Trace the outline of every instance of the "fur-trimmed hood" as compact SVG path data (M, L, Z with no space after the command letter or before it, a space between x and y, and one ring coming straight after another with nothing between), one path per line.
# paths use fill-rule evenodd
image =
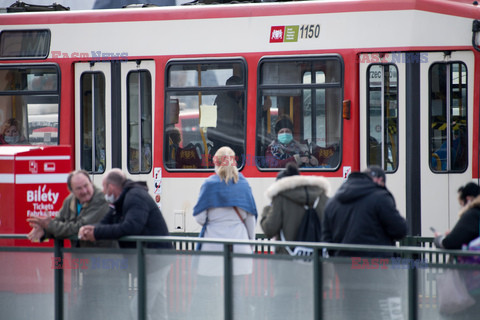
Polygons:
M480 208L480 195L475 198L469 203L461 209L459 213L459 217L463 215L462 214L469 210L473 208Z
M330 191L330 184L326 178L317 176L307 176L297 175L283 178L278 180L274 183L266 190L265 195L270 202L274 196L275 197L281 193L295 193L294 191L299 189L299 187L315 187L321 189L326 196ZM295 195L291 198L297 198Z

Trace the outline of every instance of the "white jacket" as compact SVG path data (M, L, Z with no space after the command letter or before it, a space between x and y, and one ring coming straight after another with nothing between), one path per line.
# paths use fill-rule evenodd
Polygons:
M255 225L256 221L255 216L247 212L240 208L238 208L240 214L245 223L242 222L233 207L224 207L220 208L211 208L194 216L197 222L203 226L208 215L208 221L204 237L207 238L226 239L255 240ZM198 274L206 276L223 276L224 265L223 262L223 256L201 256L199 259ZM250 274L252 271L252 259L248 258L238 258L233 260L233 271L234 275L239 275ZM223 247L221 244L203 243L201 251L223 251ZM253 249L248 245L234 245L234 253L251 254Z

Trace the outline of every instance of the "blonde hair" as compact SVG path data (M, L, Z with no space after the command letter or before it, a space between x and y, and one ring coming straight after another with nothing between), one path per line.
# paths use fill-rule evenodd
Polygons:
M237 183L239 178L237 164L234 151L229 147L221 147L215 154L213 159L215 166L215 170L217 174L223 182L224 180L227 185L232 179L234 183Z
M5 131L9 128L13 126L15 126L20 136L20 125L18 121L14 118L9 118L11 119L6 120L2 126L1 129L0 134L3 135L5 134Z

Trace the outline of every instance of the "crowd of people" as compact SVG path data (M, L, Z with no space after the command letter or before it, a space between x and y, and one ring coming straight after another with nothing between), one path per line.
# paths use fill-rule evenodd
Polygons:
M322 241L327 243L392 246L407 235L407 223L397 210L394 198L387 188L385 172L379 167L373 166L361 172L352 172L334 195L329 198L330 188L328 180L322 177L300 174L298 158L286 163L286 168L280 171L276 180L264 193L271 203L263 209L261 217L258 217L256 204L248 182L238 169L234 160L235 152L229 147L222 147L216 151L214 159L215 173L206 179L201 187L197 203L193 209L193 217L203 229L202 236L208 238L248 240L254 240L257 218L267 238L295 241L307 208L313 208L321 224ZM28 236L33 242L48 238L67 238L78 235L78 240L71 241L73 247L135 247L136 242L118 242L117 240L127 235L167 236L169 232L161 211L149 194L145 182L130 181L120 169L112 169L103 178L103 192L93 184L87 172L82 170L72 172L68 177L67 185L71 193L65 200L57 217L32 217L27 220L32 229ZM386 270L382 273L368 274L361 278L351 271L351 265L336 265L335 273L344 289L345 304L341 309L345 319L354 316L364 319L370 319L386 312L383 308L395 301L402 305L406 303L391 284L396 278L394 270ZM480 188L475 183L470 183L459 189L459 202L463 207L459 220L451 232L444 235L436 234L435 242L438 247L458 250L466 243L479 236L480 210ZM217 292L218 302L204 301L207 296L200 294L194 295L192 306L216 305L221 309L209 308L212 313L209 320L221 315L222 278L224 270L221 256L201 255L196 263L197 287ZM171 265L158 258L147 271L151 283L149 293L155 299L149 299L147 314L156 314L158 318L165 318L167 296L165 282ZM302 295L293 291L288 269L278 267L273 273L276 280L275 297L286 304L272 310L280 318L289 319L297 316L287 307L292 295ZM376 252L330 250L324 256L337 256L375 258L392 258L392 253ZM233 266L234 288L242 287L241 276L252 273L252 259L242 259ZM223 245L205 242L199 250L210 252L223 250ZM251 245L234 245L233 252L247 255L253 253ZM172 244L167 242L152 242L147 245L152 248L173 249ZM285 160L290 158L285 150L276 149L271 153L281 152ZM286 120L278 129L289 128L289 124ZM373 285L372 294L365 295L365 290ZM279 249L276 254L288 254L285 249ZM298 271L308 278L308 269ZM133 299L132 312L136 309L136 299ZM373 283L371 277L383 279ZM233 312L241 312L241 308L236 308ZM312 160L304 158L301 163ZM287 145L293 141L282 141ZM236 303L243 303L240 297Z

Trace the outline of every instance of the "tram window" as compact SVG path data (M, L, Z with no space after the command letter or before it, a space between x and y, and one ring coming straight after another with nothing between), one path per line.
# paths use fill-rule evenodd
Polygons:
M228 146L233 149L237 157L237 167L241 166L245 158L245 81L245 67L243 61L219 60L221 61L190 61L186 62L178 61L169 63L167 67L167 82L166 95L164 159L167 169L210 169L214 167L212 160L215 153L221 146Z
M51 35L49 30L5 30L0 33L0 58L47 58L49 54L50 40Z
M340 163L342 120L342 108L343 90L342 65L341 60L336 57L321 57L317 58L276 59L263 59L260 64L259 71L258 97L257 117L256 165L262 168L281 168L291 161L295 161L300 167L325 170L336 169ZM285 142L278 134L281 126L290 126L293 140ZM282 120L276 125L278 118ZM284 119L289 119L285 124Z
M367 133L369 138L367 142L367 165L377 165L383 168L387 172L392 172L397 170L398 166L398 88L398 71L396 65L386 64L373 64L368 67L367 102Z
M429 72L429 141L430 167L433 172L461 172L465 171L468 165L468 142L467 113L468 109L467 100L467 70L465 64L458 62L451 62L449 63L436 63L431 66Z
M59 93L59 88L58 84L59 72L57 67L52 65L32 66L20 66L16 66L0 67L0 144L58 145ZM5 136L11 133L4 132L7 128L13 126L18 134L5 139Z
M81 106L81 168L91 173L104 173L106 164L105 134L105 77L103 73L97 72L89 72L81 74L81 98L82 96Z
M130 173L147 173L151 171L152 167L152 93L151 76L149 72L141 70L141 71L130 72L127 79L128 93L127 115L128 129L127 147L128 153L128 169Z

